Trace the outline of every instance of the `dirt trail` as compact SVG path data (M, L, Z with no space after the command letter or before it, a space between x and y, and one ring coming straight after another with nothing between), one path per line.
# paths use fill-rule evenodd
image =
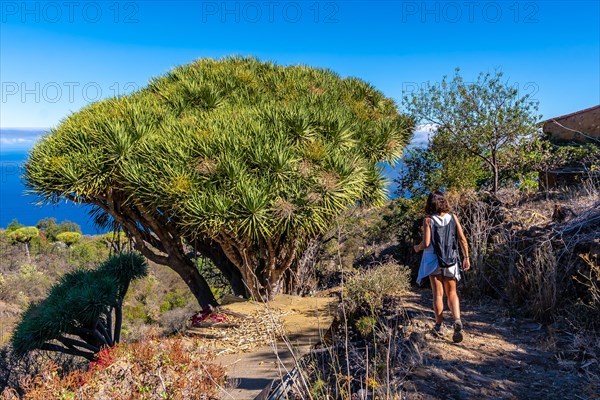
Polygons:
M218 311L243 317L238 324L206 323L200 327L189 329L186 334L207 338L207 343L217 355L214 361L227 369L228 385L221 389L220 399L251 400L267 390L271 383L283 377L296 366L296 360L308 353L330 328L337 308L338 299L334 297L302 297L287 295L277 295L274 299L266 304L250 301L241 301L231 297L220 307ZM281 333L285 333L286 342L272 340Z
M421 289L403 298L404 306L411 319L423 358L423 366L415 368L403 386L408 399L600 399L600 386L585 376L591 372L597 376L600 369L597 360L579 361L566 360L561 348L561 335L533 321L512 318L497 304L474 305L464 300L462 318L465 328L465 340L459 344L452 343L452 331L448 326L442 339L434 338L428 333L433 324L433 314L431 310L431 294L429 289ZM447 322L451 323L451 313L446 309L444 316Z

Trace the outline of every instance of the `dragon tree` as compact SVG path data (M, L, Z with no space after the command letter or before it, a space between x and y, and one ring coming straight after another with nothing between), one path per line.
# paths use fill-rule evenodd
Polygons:
M31 304L23 314L12 336L12 345L16 354L21 355L36 349L80 356L92 361L95 355L105 346L111 347L120 342L122 323L122 309L123 301L132 280L138 279L147 275L147 262L141 255L134 253L123 253L111 257L93 270L79 269L65 274L58 283L54 285L45 299L39 302Z
M43 137L30 153L25 169L25 180L30 189L48 202L68 200L91 205L99 221L113 220L132 238L135 248L150 260L170 267L180 275L204 308L217 304L207 283L193 263L198 256L210 259L228 280L236 294L267 300L275 293L293 291L295 279L315 262L320 237L346 207L358 205L380 205L387 195L381 162L397 162L412 132L413 120L399 113L395 102L367 83L357 78L342 78L332 71L300 65L283 66L250 58L231 57L220 60L200 59L151 80L148 85L129 95L96 102L69 116Z

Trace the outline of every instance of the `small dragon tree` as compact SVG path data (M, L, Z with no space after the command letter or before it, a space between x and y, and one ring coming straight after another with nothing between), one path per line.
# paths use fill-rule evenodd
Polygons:
M127 250L128 245L130 241L125 232L121 231L110 231L100 236L101 242L107 245L112 251L117 252L122 252ZM131 250L131 246L129 246L129 250Z
M95 270L80 269L64 275L59 283L54 286L45 300L30 305L23 315L12 337L12 346L18 356L36 349L59 352L83 357L91 361L104 346L112 346L119 342L122 322L122 303L131 281L147 275L147 264L144 258L136 253L124 253L111 257Z
M62 242L68 246L69 247L78 242L81 238L81 234L78 232L62 232L58 234L57 233L56 237L58 241Z
M9 237L12 241L22 243L24 244L29 264L31 260L29 249L29 242L34 238L39 236L39 230L35 227L21 227L9 233Z

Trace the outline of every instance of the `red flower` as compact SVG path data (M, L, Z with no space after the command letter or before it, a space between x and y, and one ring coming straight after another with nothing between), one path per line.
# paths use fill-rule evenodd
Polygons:
M215 313L208 311L202 311L204 312L194 314L190 319L191 325L194 326L199 326L201 322L202 322L210 318L214 322L222 322L226 320L226 315L219 313Z
M111 353L114 348L108 347L104 347L102 350L95 354L96 361L90 362L88 370L92 371L104 369L111 365L115 361Z

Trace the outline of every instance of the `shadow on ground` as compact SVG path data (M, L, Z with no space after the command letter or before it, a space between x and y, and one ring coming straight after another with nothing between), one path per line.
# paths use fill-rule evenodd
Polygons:
M432 297L429 288L416 290L404 298L404 307L411 318L413 326L420 336L419 346L423 359L423 365L414 369L402 388L409 399L600 399L600 387L596 378L578 362L561 358L561 349L557 347L556 333L549 328L527 319L517 319L509 317L500 306L492 302L474 306L463 300L462 318L465 328L465 340L458 345L451 341L452 331L446 330L443 338L434 338L428 333L433 324L431 308ZM451 316L447 309L444 317L450 322Z

